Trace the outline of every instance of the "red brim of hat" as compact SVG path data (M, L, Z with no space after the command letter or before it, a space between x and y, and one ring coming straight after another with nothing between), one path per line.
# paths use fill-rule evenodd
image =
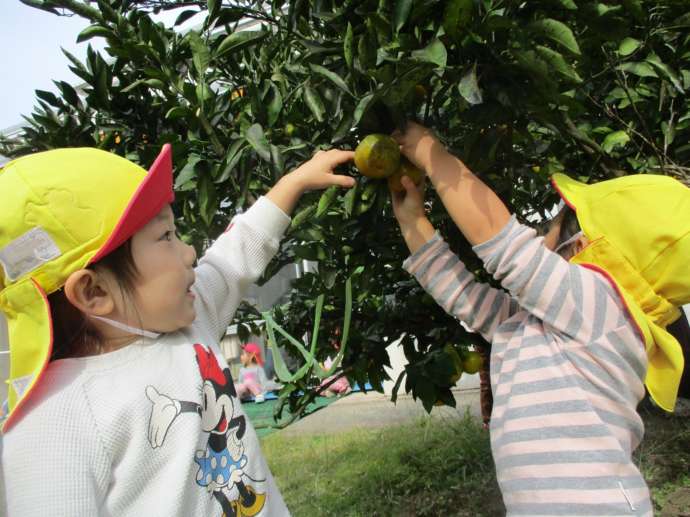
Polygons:
M161 211L164 206L174 202L172 156L172 150L171 145L166 143L150 168L144 180L139 186L122 215L112 234L95 256L89 262L95 263L116 249L131 237Z

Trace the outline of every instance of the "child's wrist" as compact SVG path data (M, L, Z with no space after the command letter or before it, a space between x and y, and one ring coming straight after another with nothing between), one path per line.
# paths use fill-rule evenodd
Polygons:
M304 180L298 169L297 169L283 176L279 181L279 183L283 183L286 188L300 196L308 190L308 186Z
M428 172L432 168L435 161L444 156L447 152L443 144L435 138L431 136L427 136L420 141L416 155L417 161L424 170Z
M423 215L411 220L400 224L401 233L409 248L411 253L413 254L434 236L435 230L433 226L426 216Z

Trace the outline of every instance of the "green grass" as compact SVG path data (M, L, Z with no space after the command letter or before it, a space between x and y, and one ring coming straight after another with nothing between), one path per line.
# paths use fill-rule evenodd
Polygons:
M446 515L488 517L503 515L504 511L494 473L487 432L473 418L459 419L425 419L410 425L380 429L360 429L334 435L312 436L287 436L277 433L263 439L262 447L288 506L295 517L308 516L429 516Z
M295 517L424 516L497 517L505 514L491 458L488 435L475 420L467 416L463 419L425 419L404 426L379 429L359 429L338 434L315 436L298 436L276 433L262 439L262 446L273 473L291 511ZM635 459L651 489L656 514L662 516L690 515L690 418L671 418L644 406L641 411L646 427L645 441L635 454Z
M645 422L645 439L634 455L635 460L650 488L656 514L672 517L690 515L690 417L671 417L645 404L639 410Z

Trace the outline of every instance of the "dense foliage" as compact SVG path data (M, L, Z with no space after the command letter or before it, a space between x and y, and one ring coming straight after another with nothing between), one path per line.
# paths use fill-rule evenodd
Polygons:
M177 210L183 237L201 248L225 226L230 217L268 189L281 175L309 157L316 149L337 146L352 148L369 132L388 132L413 117L434 128L446 144L492 187L522 219L551 210L556 199L549 186L548 175L560 170L587 181L631 173L658 172L688 179L690 107L690 9L686 1L607 0L345 0L237 1L21 0L27 4L62 15L79 15L92 23L77 39L103 38L108 43L103 54L90 49L85 63L67 55L83 86L57 82L58 93L37 90L37 105L19 139L0 146L1 153L11 156L59 146L99 146L144 164L151 163L163 142L172 142L176 166ZM432 301L400 267L407 253L393 217L385 183L363 180L349 193L330 191L305 195L268 277L285 263L306 259L318 262L318 271L296 280L288 303L277 310L276 318L296 337L310 330L317 294L325 293L323 345L318 352L320 360L330 354L326 336L342 322L345 280L361 265L363 270L352 276L353 300L352 328L343 370L353 379L379 388L385 374L387 340L404 334L402 343L409 362L403 388L422 399L429 409L438 398L452 404L449 386L454 367L443 347L447 342L464 346L476 340ZM436 226L481 279L486 277L471 249L430 192L429 208ZM176 26L201 11L201 24L185 33L152 21L151 13L182 6ZM311 387L306 376L284 392Z

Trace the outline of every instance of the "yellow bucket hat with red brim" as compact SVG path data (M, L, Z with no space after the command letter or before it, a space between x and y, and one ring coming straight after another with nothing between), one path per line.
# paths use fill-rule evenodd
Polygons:
M0 309L8 319L10 366L6 421L1 428L5 433L20 417L23 408L40 381L51 355L53 343L53 330L48 295L62 287L70 274L98 261L121 245L173 200L171 146L166 144L148 172L134 163L106 151L90 148L58 149L29 155L9 162L0 171L0 190L3 198L0 204Z
M679 343L665 328L680 316L679 307L690 302L690 189L671 177L643 174L626 176L593 184L584 184L562 174L552 176L552 183L566 204L574 210L581 228L590 243L570 261L598 271L607 277L619 294L645 343L648 359L648 367L645 383L653 400L666 411L673 411L684 366L683 354Z

